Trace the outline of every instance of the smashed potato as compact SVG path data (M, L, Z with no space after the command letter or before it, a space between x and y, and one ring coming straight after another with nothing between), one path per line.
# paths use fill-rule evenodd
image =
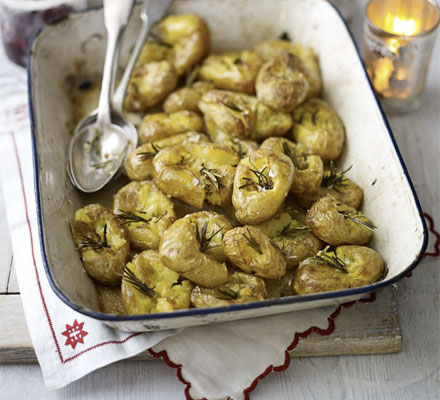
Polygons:
M223 239L224 253L229 261L247 273L255 275L262 278L277 279L281 278L286 272L286 261L281 251L274 246L269 237L257 228L250 226L239 227L234 228L225 233Z
M191 131L202 132L204 127L203 120L198 114L193 112L184 110L168 114L164 113L147 114L143 119L138 131L140 143L146 143L170 137L182 133Z
M185 110L196 112L200 111L199 110L199 102L204 93L214 89L214 85L209 82L199 81L179 89L169 94L165 100L163 104L163 108L166 113L170 113L178 111Z
M382 257L374 250L370 248L361 246L338 246L334 252L327 249L318 253L315 257L309 258L301 263L295 275L293 283L293 290L299 295L346 289L370 284L380 280L385 271Z
M229 279L228 274L228 270L224 262L225 258L223 248L222 239L226 232L233 227L224 216L211 212L197 212L199 213L190 214L178 220L172 225L168 229L162 237L160 244L159 251L161 259L165 266L178 273L195 283L204 287L213 288L226 283Z
M240 52L229 52L221 54L214 54L207 57L203 62L198 74L200 80L212 82L216 88L230 90L250 94L254 93L254 83L261 65L260 57L254 52L250 51L244 51Z
M176 218L172 201L159 190L154 183L150 181L138 182L134 181L121 188L114 196L113 207L113 211L120 223L126 227L130 243L135 248L140 250L153 249L158 249L160 238L168 227L173 223Z
M341 203L331 196L326 196L314 203L307 213L306 218L306 222L315 236L329 244L333 245L348 244L355 244L360 245L367 244L371 238L374 230L376 228L369 218L352 207Z
M252 275L240 272L235 272L229 276L229 281L225 284L213 289L205 288L196 285L191 292L191 304L197 308L218 307L254 301L263 300L268 297L264 280Z
M308 100L303 104L295 109L293 113L294 122L292 132L292 138L298 143L302 144L307 150L309 154L319 155L325 161L334 160L338 158L342 151L345 139L345 132L343 124L336 112L326 103L319 99L316 98Z
M275 152L268 149L259 149L246 158L242 159L238 165L234 180L232 202L236 210L236 219L243 224L259 224L269 219L275 215L284 201L291 186L294 174L294 170L292 162L289 157L280 152Z
M130 251L130 247L127 234L125 230L109 210L98 204L91 204L76 211L75 215L71 222L72 235L82 260L85 269L90 276L99 282L105 285L118 285L121 281L122 270L129 256Z
M302 146L299 146L287 139L283 138L270 137L262 143L261 148L268 148L273 150L282 152L288 156L292 161L295 170L291 188L291 192L298 194L307 193L313 193L317 191L321 185L324 173L324 166L320 157L311 155L307 156Z
M264 64L259 71L256 82L256 91L258 99L269 107L275 110L287 112L291 111L305 100L308 92L309 86L306 76L307 72L305 65L300 59L291 53L283 52Z
M206 135L196 132L186 132L188 133L179 134L163 139L152 142L145 143L134 150L128 155L125 161L125 171L129 179L135 181L140 181L152 178L153 176L153 168L152 161L156 154L162 149L180 144L196 143L201 142L208 142L209 140Z
M232 190L236 167L239 161L238 155L228 148L212 143L195 143L167 148L159 152L153 159L154 175L154 180L159 188L165 193L199 209L203 206L206 199L210 204L225 206L231 203Z
M255 226L270 238L275 245L280 249L286 258L287 268L291 268L296 266L303 260L316 254L322 247L321 241L312 234L307 226L292 218L290 214L286 212L281 212L273 218L260 225Z
M164 312L188 308L190 305L190 296L192 285L188 280L179 281L179 274L165 267L161 261L158 252L151 250L147 250L134 256L131 262L128 263L124 270L121 289L122 299L124 308L127 315L132 315Z

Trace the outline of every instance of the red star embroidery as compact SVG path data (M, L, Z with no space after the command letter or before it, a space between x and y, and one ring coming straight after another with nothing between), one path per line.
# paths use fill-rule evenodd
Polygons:
M87 332L82 329L84 325L84 322L80 323L78 323L76 319L72 326L68 324L66 324L66 330L61 334L67 337L67 339L65 343L66 347L70 345L74 350L78 342L84 344L83 338L87 335L88 335L88 332Z

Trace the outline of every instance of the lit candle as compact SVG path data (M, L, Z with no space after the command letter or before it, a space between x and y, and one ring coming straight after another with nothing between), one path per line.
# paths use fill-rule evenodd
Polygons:
M371 81L385 108L391 111L407 111L417 108L420 104L420 97L423 91L425 79L439 22L440 12L438 7L429 0L372 0L367 4L364 30L365 52L365 61Z

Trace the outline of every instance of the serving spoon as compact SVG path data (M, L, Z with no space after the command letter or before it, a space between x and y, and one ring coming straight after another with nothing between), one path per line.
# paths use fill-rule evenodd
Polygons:
M126 91L132 72L146 37L152 25L163 17L172 0L144 0L140 16L142 20L142 25L137 40L122 78L111 102L109 100L110 120L119 128L123 128L116 134L90 134L90 130L83 128L99 123L99 111L101 103L101 97L98 109L91 112L84 118L80 122L76 128L69 147L67 171L73 185L84 192L91 193L99 190L122 171L124 158L127 154L136 148L138 139L136 128L123 114L123 104ZM117 62L112 71L113 79L109 86L114 85L114 79L116 74ZM125 135L125 142L121 135Z

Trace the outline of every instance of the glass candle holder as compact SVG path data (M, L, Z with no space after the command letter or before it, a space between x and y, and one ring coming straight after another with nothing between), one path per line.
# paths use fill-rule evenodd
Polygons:
M366 14L364 26L364 59L370 79L385 110L392 112L407 112L416 109L420 106L421 98L430 61L440 18L440 10L434 1L426 0L370 0L366 7Z

